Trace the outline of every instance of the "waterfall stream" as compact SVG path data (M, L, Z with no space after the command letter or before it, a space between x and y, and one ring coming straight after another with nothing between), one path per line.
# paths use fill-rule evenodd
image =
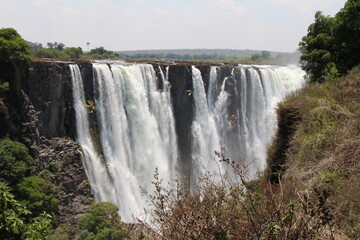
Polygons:
M92 113L86 108L87 100L84 93L84 85L79 67L75 64L70 65L72 77L74 106L76 114L77 140L83 149L84 163L96 201L108 201L118 205L123 220L129 222L142 215L147 204L143 191L153 192L154 188L152 184L154 172L157 168L160 178L166 183L173 181L177 176L183 176L178 167L183 160L178 143L176 128L179 120L175 119L170 74L171 68L147 64L103 63L93 63L93 72L94 99L96 111ZM191 136L191 158L189 162L191 171L189 178L191 183L195 184L198 177L205 173L217 174L226 172L227 168L217 161L213 151L226 151L231 158L249 164L250 175L255 176L256 172L265 169L266 149L275 133L277 124L275 110L276 106L288 93L300 88L304 85L303 73L298 67L254 66L239 65L233 69L230 75L221 80L221 67L209 67L207 86L205 85L201 70L192 65L192 89L187 94L193 96L193 116L189 136ZM89 121L89 114L96 114L99 147L95 147L94 138Z

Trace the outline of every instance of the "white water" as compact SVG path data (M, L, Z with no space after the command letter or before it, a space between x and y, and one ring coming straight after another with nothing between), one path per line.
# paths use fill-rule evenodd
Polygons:
M214 114L209 109L201 73L196 67L192 66L194 103L195 107L195 114L192 126L192 135L193 139L192 146L192 157L191 180L194 184L198 177L207 172L211 173L222 173L222 165L218 163L215 158L214 151L220 149L220 140L216 125Z
M93 67L96 110L100 140L105 163L101 159L95 149L89 130L88 114L85 105L84 91L79 68L75 65L70 65L73 81L74 106L76 111L77 131L77 138L83 149L85 167L97 201L107 201L115 203L120 207L120 213L124 221L133 221L133 217L139 217L147 206L146 197L142 194L142 190L153 191L153 177L156 167L165 184L178 176L176 171L180 154L178 150L177 137L168 76L169 67L164 74L162 67L158 69L160 79L157 78L153 66L146 64L136 64L132 65L95 63ZM238 66L226 79L220 79L220 67L211 67L208 88L206 93L201 73L194 65L191 69L193 85L194 115L191 129L192 145L190 182L194 184L199 176L207 172L214 173L225 173L228 169L215 158L214 151L227 151L232 159L249 165L250 177L255 176L256 171L262 171L265 167L266 148L274 135L277 124L275 107L288 93L304 85L303 72L297 67L253 66ZM235 89L236 99L226 91L227 87ZM235 110L231 114L228 110L232 103ZM161 83L162 89L158 89L157 82ZM234 71L239 72L236 77Z
M231 76L225 78L221 84L221 88L219 88L217 72L218 67L211 67L210 74L207 101L205 101L205 92L200 71L192 66L193 77L195 110L195 117L193 124L192 132L194 144L192 151L193 170L197 175L206 171L221 173L225 167L213 160L215 159L214 150L227 153L232 159L241 163L248 171L248 177L251 178L255 176L257 172L265 170L266 160L266 153L267 147L271 142L277 128L276 109L277 104L289 93L302 87L305 83L303 78L304 72L297 67L293 66L282 67L270 66L239 66L240 75L240 79L237 79L237 85L235 90L238 96L237 110L236 114L230 114L226 111L231 103L229 95L225 90L225 86L230 77L235 78L233 71ZM238 131L237 136L233 136L233 131Z
M116 64L109 66L105 64L94 64L94 84L97 90L95 99L101 136L101 143L111 178L114 183L116 202L120 207L122 216L125 221L131 221L133 216L139 216L147 206L143 195L141 194L142 190L151 191L153 187L152 182L155 169L158 168L160 176L165 182L169 182L174 175L178 157L173 114L170 99L168 83L166 79L162 79L165 88L162 92L157 90L155 71L151 65L138 65L124 66Z
M89 123L87 111L88 111L85 106L86 104L84 91L82 78L80 72L78 65L70 65L72 80L73 98L76 117L77 140L80 144L82 148L83 158L85 169L91 185L96 201L106 201L115 202L116 197L113 186L112 182L109 177L105 164L102 162L100 157L96 151L93 142L89 129Z

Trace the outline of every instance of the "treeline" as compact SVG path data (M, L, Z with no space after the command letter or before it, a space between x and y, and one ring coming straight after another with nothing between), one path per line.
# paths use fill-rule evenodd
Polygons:
M299 53L278 53L274 56L268 51L263 51L249 55L239 54L205 54L207 53L199 54L189 54L167 53L141 53L127 54L121 53L119 54L120 58L127 59L137 60L142 59L148 59L170 61L224 61L226 62L231 61L245 63L259 63L280 64L297 63L299 59Z
M32 52L33 57L38 58L62 59L66 60L75 59L119 59L119 54L113 52L105 49L104 47L100 47L92 49L88 52L84 52L81 47L66 47L65 44L56 42L52 43L48 42L46 47L43 47L41 43L36 43L28 42L30 46L31 54Z
M291 53L272 53L268 51L235 50L232 52L229 50L216 50L218 51L205 49L201 51L196 49L192 50L190 49L182 51L183 50L156 50L120 52L115 52L107 50L103 47L92 49L88 52L84 52L81 47L66 47L65 44L56 42L52 43L48 42L45 48L41 43L37 43L29 42L31 52L34 58L44 58L70 60L71 59L110 59L151 60L174 61L221 61L228 62L251 63L285 64L296 64L299 60L299 52Z
M356 0L348 0L345 5L335 16L336 17L325 16L319 10L315 15L315 22L308 27L308 34L301 39L303 40L299 43L301 54L301 66L308 74L310 82L320 82L337 78L339 76L344 74L360 63L360 1Z

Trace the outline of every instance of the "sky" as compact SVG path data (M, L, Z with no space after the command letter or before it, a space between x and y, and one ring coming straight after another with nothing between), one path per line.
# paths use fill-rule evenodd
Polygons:
M87 41L91 44L89 49L102 46L109 50L181 49L203 48L240 49L246 49L293 52L298 48L298 43L307 32L307 28L314 20L315 11L321 10L323 14L334 16L344 5L347 0L0 0L0 28L9 27L15 28L23 38L28 41L41 43L45 46L47 42L61 42L68 46L81 47L88 51Z

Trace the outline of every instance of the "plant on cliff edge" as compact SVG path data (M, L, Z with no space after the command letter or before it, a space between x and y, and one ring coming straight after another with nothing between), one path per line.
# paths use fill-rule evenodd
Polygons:
M45 213L42 214L32 219L30 222L26 221L27 217L31 212L22 204L15 199L13 194L10 192L10 188L5 184L0 182L0 235L2 239L13 240L19 239L34 240L42 240L47 238L48 233L50 229L51 220L51 216Z
M23 62L28 62L32 60L29 44L19 35L15 29L11 28L4 28L0 29L0 62L10 62L16 64Z
M118 213L119 209L116 205L106 202L96 202L90 206L86 214L83 215L80 219L80 229L81 231L78 237L78 239L94 240L99 239L105 239L114 240L123 239L124 235L124 231L121 223L121 219Z
M0 31L0 84L5 82L9 82L11 92L17 94L14 96L19 96L21 87L21 80L25 74L28 65L32 59L32 57L29 45L17 32L14 28L2 28Z
M0 180L2 180L9 184L12 187L20 181L26 174L28 170L29 164L33 161L31 157L28 153L28 149L22 144L18 142L13 141L9 139L1 139L0 142Z
M45 180L39 177L35 176L24 178L22 182L17 185L17 191L19 196L18 199L21 199L21 203L22 203L32 212L31 216L35 216L39 215L44 212L45 212L51 215L55 215L56 210L59 203L59 200L54 197L54 186L45 182Z

